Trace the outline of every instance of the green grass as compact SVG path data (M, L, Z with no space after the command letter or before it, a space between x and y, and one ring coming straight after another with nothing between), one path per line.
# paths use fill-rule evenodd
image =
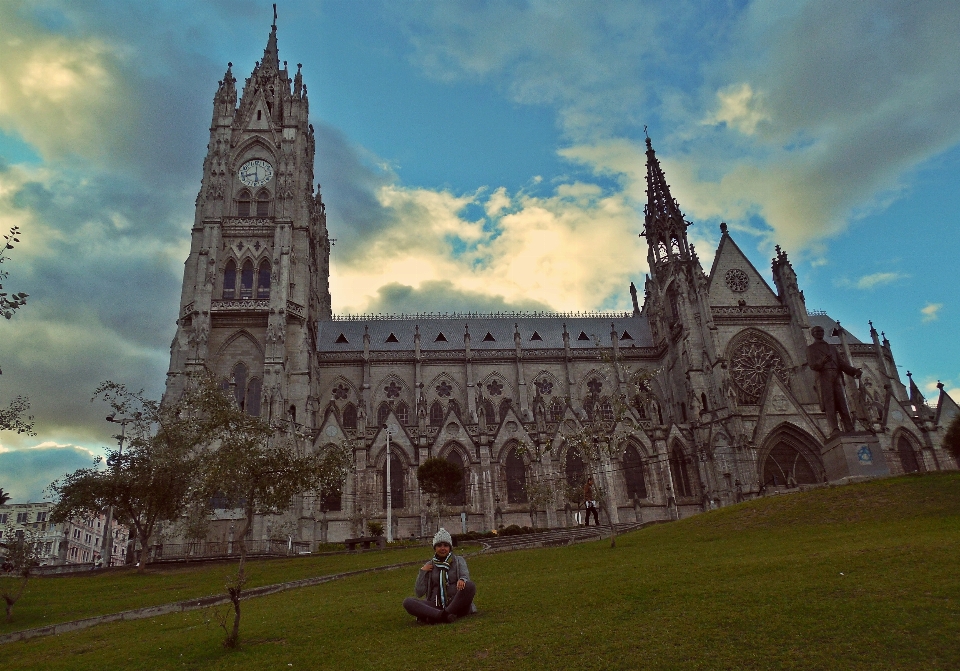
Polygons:
M227 578L236 574L237 561L179 565L161 564L148 566L144 574L139 576L134 569L117 572L91 572L31 579L23 595L14 608L14 621L7 623L0 610L0 634L132 609L223 593ZM425 548L419 547L383 552L365 552L354 555L305 556L287 559L253 560L247 563L248 588L415 560L424 556ZM0 577L0 590L13 589L19 580Z
M221 648L222 633L204 611L108 625L77 633L2 646L3 659L17 668L70 669L104 668L199 669L323 668L346 669L637 669L960 669L960 570L960 473L899 478L760 500L622 536L614 550L605 542L475 557L470 562L481 613L446 626L418 626L401 610L400 601L412 591L414 568L356 577L246 602L239 651Z

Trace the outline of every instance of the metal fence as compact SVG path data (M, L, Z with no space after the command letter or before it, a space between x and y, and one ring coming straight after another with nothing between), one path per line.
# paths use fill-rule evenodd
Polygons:
M151 547L153 561L164 560L238 556L240 552L240 546L238 541L230 542L198 542L178 544L164 544ZM281 556L302 554L310 552L310 543L267 540L249 540L245 542L247 555L264 555Z

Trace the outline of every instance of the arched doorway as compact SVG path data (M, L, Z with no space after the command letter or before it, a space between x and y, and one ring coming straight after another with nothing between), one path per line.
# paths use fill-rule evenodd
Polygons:
M765 442L761 454L759 472L761 486L791 487L803 484L816 484L825 481L825 473L818 444L807 434L799 428L789 424L783 424L772 432Z
M627 498L635 500L638 500L647 498L647 491L643 471L643 466L639 452L633 444L628 444L622 460Z
M904 473L910 473L919 472L920 468L916 453L910 440L902 432L897 441L897 450L901 465Z

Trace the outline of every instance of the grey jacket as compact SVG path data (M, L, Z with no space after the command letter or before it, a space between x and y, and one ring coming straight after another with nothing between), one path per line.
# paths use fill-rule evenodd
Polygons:
M440 570L436 568L427 572L421 568L418 574L415 585L415 593L418 598L426 597L427 604L438 605L440 588ZM469 570L466 561L462 556L451 554L450 557L453 561L448 572L448 584L447 588L448 602L457 593L456 585L459 579L470 580ZM476 604L471 604L470 613L476 612Z

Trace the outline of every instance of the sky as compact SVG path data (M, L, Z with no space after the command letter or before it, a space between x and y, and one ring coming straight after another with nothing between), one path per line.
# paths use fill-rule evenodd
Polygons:
M521 0L281 1L278 20L280 58L302 65L317 136L316 176L323 189L333 247L331 289L336 313L376 312L629 309L629 282L642 286L647 256L642 238L646 127L707 271L724 221L739 245L767 278L776 243L790 254L809 308L825 310L863 341L869 338L868 319L891 340L902 377L909 370L930 399L940 379L960 401L960 293L957 275L960 252L960 4L954 0L850 2ZM0 485L16 502L39 501L51 480L86 465L115 439L103 403L90 401L98 382L112 380L161 396L217 83L230 61L241 83L262 56L273 15L270 3L247 0L136 1L0 0L0 230L19 225L21 242L9 254L5 289L29 293L28 305L0 326L0 407L20 394L29 396L37 436L0 433Z

